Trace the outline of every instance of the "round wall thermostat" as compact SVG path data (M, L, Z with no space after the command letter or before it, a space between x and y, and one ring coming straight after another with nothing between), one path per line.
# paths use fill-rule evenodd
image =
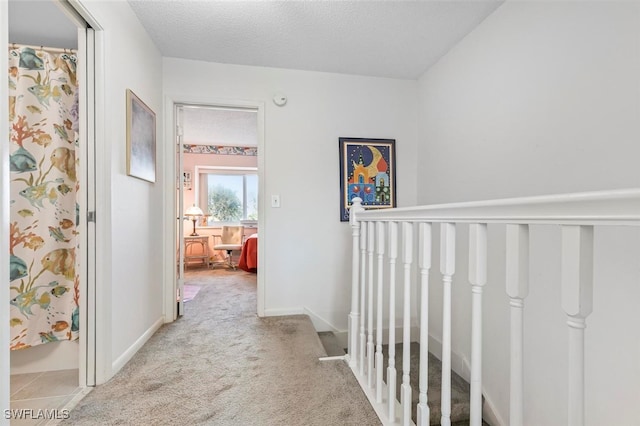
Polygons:
M286 95L282 94L277 94L273 97L273 101L275 105L279 106L283 106L287 103L287 99Z

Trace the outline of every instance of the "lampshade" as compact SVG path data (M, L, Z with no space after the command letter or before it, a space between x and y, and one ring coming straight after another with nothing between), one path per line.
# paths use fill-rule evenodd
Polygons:
M198 217L204 216L204 214L202 210L198 207L194 205L187 208L187 209L184 214L185 216Z
M196 231L196 222L200 217L204 216L204 214L202 210L198 207L194 205L187 208L187 209L184 214L187 217L193 222L193 232L189 235L194 236L198 236L197 232Z

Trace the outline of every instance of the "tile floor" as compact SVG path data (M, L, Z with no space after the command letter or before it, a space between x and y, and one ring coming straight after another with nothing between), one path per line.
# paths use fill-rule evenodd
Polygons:
M11 395L11 410L22 410L23 415L37 417L38 410L60 410L59 416L63 415L63 409L72 407L68 406L85 392L79 387L78 369L37 373L19 374L11 375L10 387ZM10 424L22 426L33 425L58 424L50 419L26 418L28 419L12 419Z

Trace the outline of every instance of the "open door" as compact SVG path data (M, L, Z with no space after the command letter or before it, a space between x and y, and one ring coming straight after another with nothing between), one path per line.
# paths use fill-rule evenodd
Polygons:
M183 294L186 264L185 259L184 217L183 205L192 203L191 197L193 193L193 204L202 208L195 194L200 194L199 180L203 179L199 172L200 167L191 163L191 156L200 152L185 153L185 144L189 146L198 141L202 142L199 138L191 139L191 126L193 117L190 110L252 111L256 113L255 136L257 143L257 153L264 152L264 103L251 101L235 101L216 99L192 99L188 96L173 96L166 96L165 110L167 119L165 130L171 139L165 146L167 158L174 159L174 167L166 169L168 199L166 206L166 226L173 231L166 241L165 260L166 276L173 278L167 281L165 289L165 322L171 322L184 314ZM256 155L257 168L252 165L252 170L257 170L258 191L257 204L258 218L257 222L263 236L266 232L264 217L264 197L259 195L264 193L264 155ZM259 264L264 265L257 271L257 304L256 309L258 316L264 316L264 301L265 297L264 280L265 273L264 249L258 251ZM211 165L219 169L248 169L247 164ZM185 187L185 174L190 175L191 193ZM213 230L205 230L206 235L215 235ZM264 243L264 237L257 242L260 248ZM191 230L191 224L187 221L187 225Z
M183 315L184 311L184 230L184 218L182 205L184 205L184 184L183 147L183 108L180 104L175 106L176 122L176 167L178 179L177 192L176 216L178 221L177 228L177 265L176 294L177 298L176 311L174 319Z

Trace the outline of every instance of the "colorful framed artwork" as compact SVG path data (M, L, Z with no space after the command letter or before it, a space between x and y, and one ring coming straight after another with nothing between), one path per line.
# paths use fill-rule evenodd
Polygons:
M150 182L155 182L156 168L156 120L155 113L130 90L127 91L127 174Z
M362 199L362 205L367 209L391 208L396 207L395 158L395 139L378 139L350 138L340 137L339 141L340 161L340 221L349 221L349 211L353 198L358 197Z

